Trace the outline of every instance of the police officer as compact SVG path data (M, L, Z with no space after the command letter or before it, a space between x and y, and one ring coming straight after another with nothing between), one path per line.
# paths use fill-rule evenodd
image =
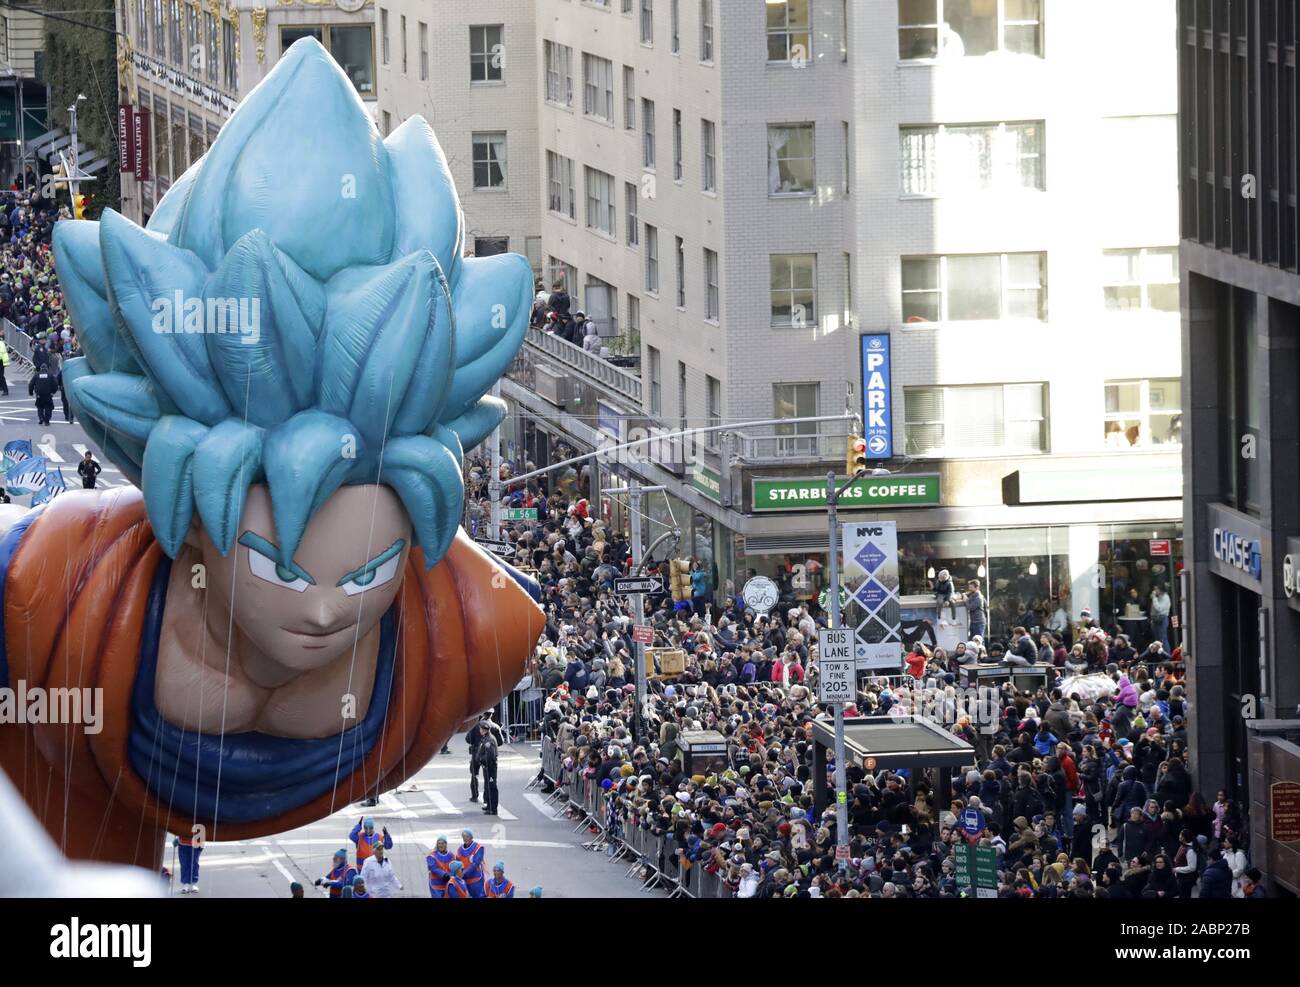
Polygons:
M36 409L40 425L49 426L53 410L53 396L59 389L58 377L49 368L48 361L37 366L29 383L29 395L34 395L36 399Z
M78 465L77 472L81 476L84 489L94 489L96 485L96 480L102 469L101 465L93 459L91 451L87 449L82 460Z

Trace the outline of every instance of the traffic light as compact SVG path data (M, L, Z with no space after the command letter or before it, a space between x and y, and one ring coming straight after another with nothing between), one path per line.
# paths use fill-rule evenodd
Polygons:
M857 434L849 434L848 439L846 462L846 469L847 475L852 476L867 468L867 448L866 441Z
M74 218L83 220L88 197L84 194L77 194L73 196Z
M692 598L690 576L690 559L670 559L670 587L672 598L676 602L690 602Z

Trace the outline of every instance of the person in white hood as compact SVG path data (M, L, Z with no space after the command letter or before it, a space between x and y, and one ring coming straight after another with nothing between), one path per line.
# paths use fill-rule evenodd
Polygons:
M758 876L755 872L752 864L746 863L741 866L741 877L737 893L737 898L752 898L756 895L760 882Z

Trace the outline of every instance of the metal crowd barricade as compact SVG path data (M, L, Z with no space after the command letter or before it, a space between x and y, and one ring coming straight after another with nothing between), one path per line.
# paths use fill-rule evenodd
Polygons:
M30 370L32 366L31 358L33 346L32 338L7 319L3 319L4 341L12 358L16 359L25 369Z

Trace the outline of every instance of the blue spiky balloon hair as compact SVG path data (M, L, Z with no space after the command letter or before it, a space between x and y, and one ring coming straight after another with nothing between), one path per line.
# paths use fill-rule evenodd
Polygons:
M99 222L62 221L54 231L54 259L85 356L64 365L69 398L104 455L143 489L148 517L165 552L175 557L195 513L223 554L232 547L250 483L265 482L270 490L278 547L288 565L314 512L343 484L384 483L400 495L430 567L443 556L457 530L463 498L460 458L499 425L506 407L486 394L523 343L531 294L531 265L517 254L462 259L463 227L459 203L443 154L427 122L414 116L383 140L348 78L317 41L297 41L235 111L206 155L187 170L158 205L145 230L108 209ZM237 299L257 317L256 332L159 331L159 299L201 299L207 312Z

